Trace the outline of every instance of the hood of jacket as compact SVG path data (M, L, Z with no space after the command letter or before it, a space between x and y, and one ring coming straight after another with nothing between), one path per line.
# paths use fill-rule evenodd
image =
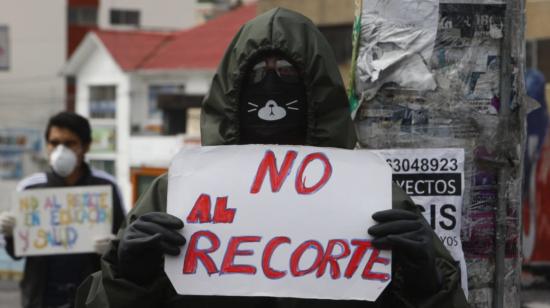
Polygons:
M318 29L309 19L298 13L286 9L276 8L258 16L243 25L230 44L213 78L209 92L203 101L201 116L201 137L203 145L217 145L238 144L240 139L239 128L239 104L240 92L246 70L250 67L252 61L267 52L275 52L289 58L302 73L305 84L308 109L307 120L306 145L354 149L356 141L355 130L351 119L347 95L331 47Z

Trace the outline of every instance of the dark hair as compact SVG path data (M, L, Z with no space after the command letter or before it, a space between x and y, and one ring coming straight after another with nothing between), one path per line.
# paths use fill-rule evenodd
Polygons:
M91 143L91 128L88 120L85 118L75 113L63 111L55 115L50 118L45 132L45 138L47 142L48 140L50 131L52 126L68 129L69 130L77 135L82 143L82 144L86 145Z

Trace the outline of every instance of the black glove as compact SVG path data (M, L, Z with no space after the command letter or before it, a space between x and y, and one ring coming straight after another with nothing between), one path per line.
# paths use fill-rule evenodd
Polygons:
M161 212L150 212L139 217L126 228L119 243L118 250L118 264L117 268L121 276L127 279L140 284L147 284L151 282L159 275L163 272L163 264L164 254L177 255L180 253L180 249L186 242L185 238L175 230L183 229L183 222L177 217Z
M397 209L393 209L377 212L371 217L380 223L368 229L368 233L374 237L372 241L373 246L380 249L392 249L395 265L402 270L404 283L407 288L413 288L415 292L428 293L432 294L438 291L441 284L441 278L435 264L435 254L433 242L433 232L428 224L422 216L413 212Z

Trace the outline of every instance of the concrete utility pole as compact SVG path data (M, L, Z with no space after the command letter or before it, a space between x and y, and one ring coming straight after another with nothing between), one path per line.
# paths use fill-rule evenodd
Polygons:
M521 267L520 246L522 155L525 138L524 67L524 1L504 0L468 0L424 1L421 6L411 0L361 0L360 5L360 25L357 29L357 52L351 101L361 146L373 149L426 149L426 153L435 149L450 148L464 149L464 184L463 199L456 212L462 227L454 234L460 238L462 250L447 246L457 261L463 260L467 275L461 277L471 305L478 307L520 307L519 295ZM417 196L411 196L424 210L437 220L439 206L434 195L430 204L423 204ZM420 39L413 39L400 49L401 44L412 36ZM543 10L539 1L527 1ZM433 229L442 238L441 230L437 226ZM532 29L532 36L543 35Z

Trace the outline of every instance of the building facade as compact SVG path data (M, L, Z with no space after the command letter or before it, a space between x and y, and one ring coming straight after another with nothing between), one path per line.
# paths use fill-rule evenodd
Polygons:
M101 0L98 15L98 24L101 29L126 30L131 30L140 29L152 31L170 31L186 29L196 25L196 11L197 1L165 0L160 1L140 0Z
M93 144L87 158L91 165L113 174L121 188L127 205L132 205L139 193L157 175L166 171L173 155L183 146L195 146L200 144L199 127L200 106L202 99L209 89L211 80L227 46L241 25L256 15L256 5L249 5L237 8L188 30L171 32L127 31L98 30L88 34L65 66L64 74L76 79L76 112L89 118L92 125Z
M38 0L21 1L11 0L0 0L0 23L0 187L0 195L10 196L18 180L26 175L39 170L43 165L43 131L49 115L63 109L65 105L65 78L58 73L66 60L67 33L66 6L65 0L42 1ZM0 210L10 208L9 198L0 198Z

